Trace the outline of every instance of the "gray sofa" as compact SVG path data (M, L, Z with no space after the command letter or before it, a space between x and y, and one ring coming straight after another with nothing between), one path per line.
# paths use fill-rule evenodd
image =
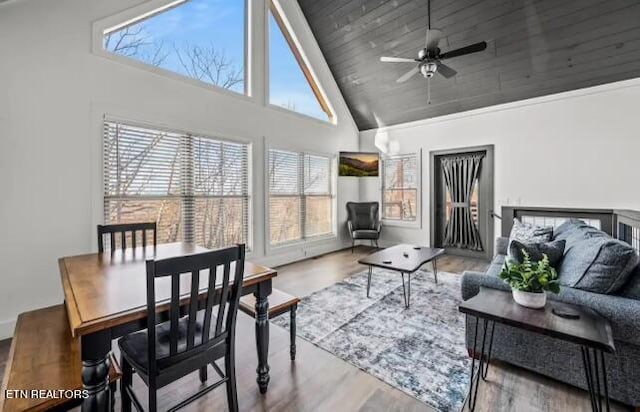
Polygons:
M615 342L616 355L606 355L609 390L611 398L635 407L640 405L640 268L636 268L631 274L626 284L615 294L600 294L564 286L558 295L549 294L549 298L594 309L610 321ZM586 390L586 383L580 350L578 346L540 335L502 325L496 323L492 357L536 372ZM461 284L462 298L466 300L476 295L480 286L507 291L511 289L498 277L507 256L508 238L498 238L496 244L496 255L486 273L472 272L467 271L463 275ZM472 348L475 323L474 319L467 319L466 332L467 347ZM479 335L483 325L479 324Z

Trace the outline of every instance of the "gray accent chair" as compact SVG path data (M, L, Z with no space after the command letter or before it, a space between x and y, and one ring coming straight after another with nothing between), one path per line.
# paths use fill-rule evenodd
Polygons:
M625 287L617 294L600 294L564 286L558 295L549 294L550 299L591 308L610 321L616 349L615 355L605 355L607 366L607 376L611 398L635 407L640 406L640 296L620 296L626 294ZM496 323L491 359L498 359L586 390L587 389L581 354L579 347L559 340ZM508 238L498 238L496 242L496 255L486 273L468 271L463 274L461 282L462 299L467 300L476 295L481 287L510 291L510 288L498 276L506 259L508 244ZM466 339L467 347L472 348L475 319L468 318L466 322ZM640 283L640 268L636 268L628 285ZM478 330L482 333L483 328L480 322Z
M352 254L353 252L356 240L370 240L371 244L378 247L378 240L380 236L382 225L379 216L379 202L347 202L346 206L348 218L347 223L348 230L352 241Z

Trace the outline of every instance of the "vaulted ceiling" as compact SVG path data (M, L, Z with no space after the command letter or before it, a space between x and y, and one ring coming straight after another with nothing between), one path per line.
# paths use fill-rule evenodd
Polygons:
M395 83L398 78L412 68L411 63L380 63L380 56L417 57L418 50L424 47L428 8L426 0L298 0L358 126L362 130L444 115L482 107L601 84L640 76L640 0L431 0L431 26L445 32L439 47L445 51L484 40L489 44L484 52L447 60L448 65L459 72L449 80L437 74L431 81L431 104L427 98L427 80L418 74L405 83Z

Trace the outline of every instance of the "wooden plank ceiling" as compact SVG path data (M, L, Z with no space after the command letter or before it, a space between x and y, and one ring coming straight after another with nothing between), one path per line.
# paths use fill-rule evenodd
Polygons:
M489 44L484 52L447 60L448 65L458 71L458 75L448 80L437 74L431 81L431 104L427 99L427 80L418 74L402 85L395 80L413 67L408 63L380 63L379 56L417 57L417 52L424 46L427 23L427 0L298 0L358 126L362 130L444 115L492 105L561 92L640 76L640 0L431 0L431 26L445 32L439 48L446 51L484 40Z

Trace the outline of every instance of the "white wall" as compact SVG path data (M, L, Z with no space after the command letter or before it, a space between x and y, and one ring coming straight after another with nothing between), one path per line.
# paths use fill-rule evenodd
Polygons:
M398 140L401 153L412 152L422 149L422 224L419 230L386 226L383 231L383 244L406 242L428 245L430 240L429 213L430 151L491 144L495 145L495 210L499 213L501 205L509 205L640 209L639 171L640 141L640 78L628 81L476 110L423 121L361 132L361 150L375 150L374 141L376 133L386 132L390 139ZM378 200L380 196L379 179L363 179L361 185L361 200ZM494 232L500 234L499 221Z
M63 302L57 263L58 257L96 251L95 225L102 221L101 146L101 117L105 114L216 136L246 139L253 143L253 200L254 204L252 261L273 265L342 247L346 240L339 224L340 237L320 244L290 248L265 257L264 198L264 158L265 142L283 147L329 153L358 149L358 132L296 1L284 0L282 6L337 115L338 125L327 124L264 105L265 73L263 2L250 0L254 14L252 44L253 98L240 98L115 61L92 53L92 26L94 22L142 3L138 0L20 0L0 5L0 282L0 339L11 335L15 318L20 312ZM340 179L338 183L337 205L358 199L358 181ZM338 207L338 222L345 221L344 211Z

